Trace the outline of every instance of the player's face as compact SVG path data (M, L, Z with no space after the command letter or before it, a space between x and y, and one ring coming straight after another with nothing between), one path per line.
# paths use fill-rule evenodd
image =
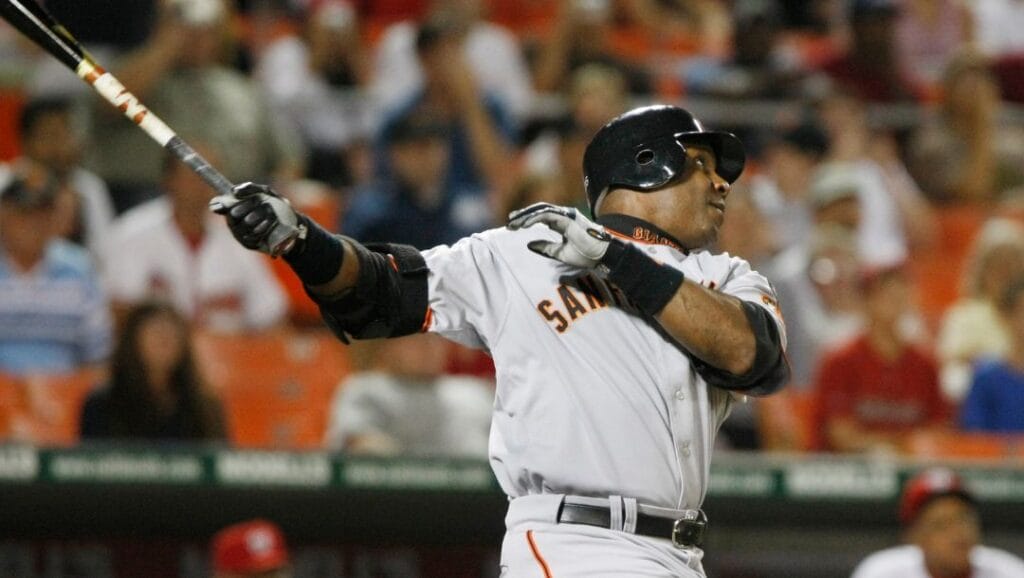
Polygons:
M980 540L980 525L977 514L973 507L958 497L943 497L937 499L925 507L911 529L911 541L922 549L928 567L939 575L948 576L966 575L970 567L970 551Z
M649 205L648 215L653 215L652 222L676 237L686 248L698 248L707 246L715 242L724 221L727 198L731 185L715 172L716 158L712 150L704 146L688 145L686 152L688 160L682 180L671 186L655 191L641 194L640 202Z

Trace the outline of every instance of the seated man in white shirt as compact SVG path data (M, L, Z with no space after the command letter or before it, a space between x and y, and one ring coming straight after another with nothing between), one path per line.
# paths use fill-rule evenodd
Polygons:
M1024 561L1009 552L981 545L980 521L975 500L956 473L946 468L931 468L921 472L906 483L900 505L900 520L904 528L907 544L874 553L861 562L854 572L851 578L1014 578L1024 576Z
M171 154L164 161L162 184L164 195L131 209L115 221L102 257L105 283L116 312L122 311L129 305L150 298L163 298L171 302L198 327L219 332L236 332L267 329L283 321L288 307L285 295L264 257L250 252L239 246L208 210L208 203L215 192L192 171ZM207 146L197 142L194 147L216 166L218 155Z
M332 449L361 454L468 457L486 459L491 415L494 397L493 383L478 378L444 373L449 357L449 344L437 335L418 334L400 338L376 342L374 370L354 373L339 386L331 406L326 445Z

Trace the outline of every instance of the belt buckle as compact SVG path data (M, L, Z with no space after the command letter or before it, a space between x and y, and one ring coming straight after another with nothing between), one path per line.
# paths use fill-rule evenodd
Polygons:
M691 511L686 513L685 517L674 520L671 538L673 545L677 548L684 548L692 546L700 546L707 528L707 518L702 510Z

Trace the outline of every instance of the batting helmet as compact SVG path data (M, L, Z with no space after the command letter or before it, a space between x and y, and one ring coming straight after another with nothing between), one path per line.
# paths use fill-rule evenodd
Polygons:
M734 182L742 172L745 162L745 155L742 143L731 133L705 130L701 123L689 112L679 107L666 105L654 105L634 109L613 119L597 132L585 150L583 163L585 188L591 210L596 212L603 195L612 187L622 187L645 192L659 189L682 177L686 161L685 148L687 144L708 145L716 155L716 172L729 183Z

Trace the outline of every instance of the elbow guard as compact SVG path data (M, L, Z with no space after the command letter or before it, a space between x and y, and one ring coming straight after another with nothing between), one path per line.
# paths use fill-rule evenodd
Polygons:
M780 335L776 324L771 316L764 308L749 302L743 302L744 312L755 336L756 346L755 360L750 370L740 376L709 365L698 359L691 357L697 371L709 385L724 389L741 392L748 395L761 396L770 394L780 389L790 380L790 368L782 348Z
M317 303L328 327L346 344L349 336L358 339L386 338L413 334L422 331L428 308L427 264L419 251L411 246L384 243L362 244L349 240L359 261L359 277L354 288L335 298L310 295Z

